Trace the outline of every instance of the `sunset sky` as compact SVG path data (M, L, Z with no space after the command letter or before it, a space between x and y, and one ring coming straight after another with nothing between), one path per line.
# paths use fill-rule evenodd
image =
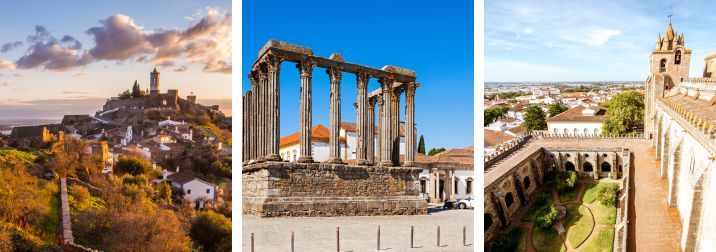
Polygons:
M104 100L127 89L137 80L143 90L149 88L149 73L156 65L161 74L161 91L178 88L180 96L184 97L192 92L198 96L198 102L204 104L219 104L226 113L231 113L231 23L232 17L230 1L132 1L110 2L78 1L47 2L43 1L17 1L5 4L0 10L0 28L3 32L0 38L0 118L60 118L65 114L92 114L104 104Z

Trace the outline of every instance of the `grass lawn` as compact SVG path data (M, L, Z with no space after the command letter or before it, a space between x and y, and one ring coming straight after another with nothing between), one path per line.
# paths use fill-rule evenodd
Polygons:
M609 252L613 250L613 245L615 234L614 228L604 227L599 229L596 236L588 243L583 247L583 251L588 252Z
M566 251L566 248L557 231L552 228L543 229L538 227L534 227L532 235L532 243L536 250L542 252L549 252Z
M54 192L50 198L49 203L51 209L47 215L43 218L42 224L40 228L48 235L47 239L51 241L55 241L58 236L58 230L60 219L60 212L59 214L60 208L59 197L58 193Z
M600 224L616 224L616 214L617 216L616 210L617 210L615 206L605 206L598 201L594 201L596 202L589 204L590 208L594 211L594 217L596 222Z
M574 200L577 198L578 193L581 186L581 183L577 183L575 186L575 187L568 191L561 193L559 193L559 196L560 202L565 202L569 201Z
M567 231L567 238L572 246L576 248L580 246L590 235L594 227L594 219L589 209L585 206L574 204L566 205L567 213L564 222L564 226Z
M585 190L585 192L582 198L582 202L585 203L591 203L595 201L601 189L604 188L615 185L613 184L615 183L604 182L600 182L600 183L585 185L587 186Z
M516 251L520 252L527 251L527 243L526 239L528 230L523 228L520 228L519 230L520 234L518 240L518 244L515 250Z
M37 155L33 154L33 153L21 151L13 149L0 149L0 157L4 157L5 159L9 159L13 158L21 161L26 164L30 164L34 162L37 158Z

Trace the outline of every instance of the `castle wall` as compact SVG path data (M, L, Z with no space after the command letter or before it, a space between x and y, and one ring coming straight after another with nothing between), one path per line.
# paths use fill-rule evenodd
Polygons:
M143 97L139 97L124 99L115 99L107 100L104 106L103 105L103 110L105 111L117 108L121 108L138 107L142 108L150 106L149 105L149 97L145 96Z

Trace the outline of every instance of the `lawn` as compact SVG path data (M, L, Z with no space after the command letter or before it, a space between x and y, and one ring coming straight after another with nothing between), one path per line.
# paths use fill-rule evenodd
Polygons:
M581 183L577 183L572 189L559 194L559 196L560 202L564 202L571 201L576 199L579 191L582 184Z
M616 218L617 210L615 206L605 206L596 200L594 203L589 204L589 206L594 212L594 217L596 222L600 224L616 224Z
M600 183L592 184L587 185L587 187L584 194L582 198L582 202L585 203L591 203L598 199L597 198L597 197L600 191L603 187L604 188L615 185L613 184L615 183L601 182Z
M613 245L615 234L614 228L604 227L597 230L597 236L590 240L590 242L586 244L583 248L583 252L609 252L613 250Z
M549 252L566 251L566 248L557 231L552 228L542 229L543 228L534 227L532 235L532 243L536 250L542 252Z
M574 204L566 205L567 213L564 222L564 226L567 231L567 238L572 246L576 248L580 246L590 235L594 227L594 219L590 210L586 206Z
M29 164L34 163L38 156L32 153L28 152L21 151L13 149L1 149L0 147L0 157L4 157L6 159L16 159L21 161L26 164Z
M44 217L40 228L41 228L44 233L48 235L47 237L50 241L54 241L58 236L58 230L60 219L60 212L59 214L60 209L59 196L57 192L57 187L55 186L49 190L53 191L52 195L49 199L50 210L46 216Z

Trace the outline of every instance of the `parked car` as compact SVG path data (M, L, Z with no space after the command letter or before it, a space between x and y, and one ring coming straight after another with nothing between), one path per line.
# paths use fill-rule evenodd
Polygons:
M445 200L443 205L443 209L453 209L454 207L454 202L449 200Z
M474 196L470 196L470 197L466 199L462 199L457 202L457 208L460 209L466 209L468 208L473 209L475 204L475 200Z

